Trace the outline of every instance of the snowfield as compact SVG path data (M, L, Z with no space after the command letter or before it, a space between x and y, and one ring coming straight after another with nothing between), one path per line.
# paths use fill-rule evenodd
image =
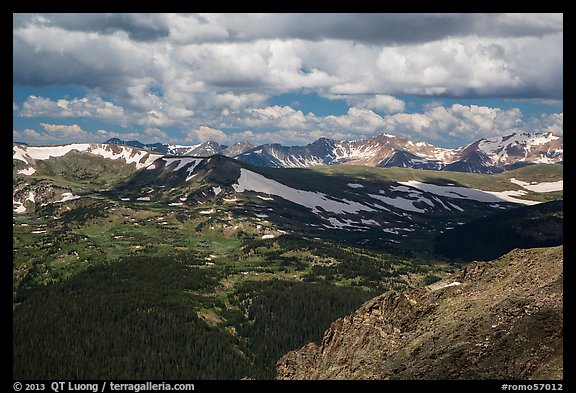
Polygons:
M477 189L457 186L442 186L416 181L409 181L405 182L398 182L401 184L412 187L437 195L451 198L462 199L466 199L489 203L497 203L508 202L529 205L534 205L542 202L519 199L513 197L525 195L527 191L518 190L502 191L498 192L494 191L485 191Z
M149 166L153 162L163 155L148 152L129 147L116 145L115 149L120 149L119 154L113 151L111 145L101 144L76 143L60 146L23 146L17 145L13 146L13 159L21 160L29 165L32 160L45 160L64 156L72 151L85 152L95 155L114 160L119 159L124 159L127 164L135 163L137 169Z
M544 193L558 191L563 191L563 180L558 181L554 182L545 182L533 184L529 183L513 178L509 181L520 186L528 190L539 193Z
M349 201L345 199L341 201L330 199L328 195L318 192L307 191L295 189L287 186L274 180L269 179L259 174L243 168L241 168L241 173L237 184L233 184L232 186L236 192L252 191L271 195L275 195L292 202L310 208L315 214L321 211L317 208L336 213L357 213L360 211L376 211L372 208L353 201Z
M61 146L44 146L40 147L32 146L21 146L19 145L13 146L13 159L17 159L23 161L28 164L30 164L29 159L36 160L44 160L55 157L61 157L74 150L79 151L85 151L90 148L90 144L83 143L85 144L72 144Z

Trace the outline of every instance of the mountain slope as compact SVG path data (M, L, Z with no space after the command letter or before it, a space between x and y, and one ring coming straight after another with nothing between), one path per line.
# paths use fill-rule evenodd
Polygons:
M525 206L510 210L496 213L487 217L475 220L445 232L435 239L434 251L449 258L460 258L468 261L475 260L489 260L494 259L516 248L525 248L557 246L563 244L563 200L557 200L531 206Z
M470 264L451 278L423 288L383 294L367 302L353 314L335 321L325 333L321 346L311 343L301 349L288 353L277 362L278 379L505 379L509 380L530 379L562 379L563 339L563 247L515 250L493 262Z
M132 177L109 190L106 195L114 200L131 201L146 201L184 208L198 208L202 212L221 219L229 212L235 217L261 217L277 229L353 243L360 242L368 247L384 248L397 245L409 248L420 242L427 242L438 232L487 215L523 204L537 204L541 194L526 189L507 178L488 178L484 175L461 174L460 179L450 181L455 175L448 174L443 178L435 178L436 171L418 171L409 169L375 168L344 166L330 167L336 172L329 175L316 170L306 169L276 169L253 167L220 155L205 158L187 157L162 157L147 168L136 172ZM347 169L358 169L356 174Z
M221 222L227 219L245 220L255 217L266 218L267 225L276 229L379 248L396 247L430 249L429 242L440 232L505 209L561 198L562 181L541 182L545 180L562 179L562 166L546 165L533 166L492 176L398 168L372 168L365 166L342 165L292 169L276 169L253 166L219 155L207 157L165 156L125 146L93 144L74 144L65 146L31 147L14 146L14 170L13 204L15 213L27 213L45 205L83 198L106 199L114 203L161 205L168 209L190 211Z
M53 203L77 199L83 194L107 188L128 178L139 169L149 167L162 155L135 148L110 144L77 143L59 146L33 146L13 145L13 196L14 210L17 214L33 211L42 206Z

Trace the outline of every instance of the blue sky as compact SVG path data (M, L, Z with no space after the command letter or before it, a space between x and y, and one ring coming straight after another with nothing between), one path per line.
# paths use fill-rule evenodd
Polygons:
M480 139L518 131L563 133L563 14L13 14L13 140L34 144L55 144L85 141L102 142L109 138L136 139L146 143L194 144L211 139L229 145L245 139L256 144L276 142L294 146L309 143L320 137L348 140L366 138L385 132L445 147L456 147Z

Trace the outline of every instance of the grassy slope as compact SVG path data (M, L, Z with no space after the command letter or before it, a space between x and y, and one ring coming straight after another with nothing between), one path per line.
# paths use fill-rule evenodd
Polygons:
M453 183L454 185L480 189L490 191L525 190L520 186L510 182L511 178L528 182L554 182L563 179L563 165L557 164L543 165L532 165L495 175L490 175L443 171L422 170L406 168L381 168L351 165L343 165L321 166L303 169L298 168L277 170L268 168L258 168L259 172L293 187L306 189L332 192L338 195L346 184L351 182L364 181L371 183L386 183L412 180L442 185L448 183ZM540 201L562 198L562 192L540 194L529 191L523 198Z

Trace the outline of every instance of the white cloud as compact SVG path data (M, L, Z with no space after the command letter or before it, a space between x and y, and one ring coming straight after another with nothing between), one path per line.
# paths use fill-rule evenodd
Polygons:
M64 138L75 138L82 139L88 136L88 133L76 124L70 125L54 124L40 123L44 130L55 137Z
M551 132L556 135L563 135L563 113L554 113L552 114L543 114L539 117L530 119L527 127L530 131L537 132Z
M113 121L116 121L122 124L124 121L124 109L110 102L95 96L79 98L74 98L70 100L64 99L58 99L56 102L48 98L31 95L22 103L22 109L19 113L19 116L26 117L52 117L56 118L63 117L83 117Z
M220 130L208 127L209 126L201 126L197 128L189 131L188 131L186 136L185 141L190 142L202 142L211 141L224 142L228 140L229 138L227 134Z
M174 139L160 129L154 128L147 128L140 132L135 131L127 132L120 132L102 129L91 131L82 129L79 125L75 124L69 125L58 124L40 123L42 130L38 131L29 128L22 130L13 130L13 140L22 141L33 144L41 144L45 143L58 144L63 144L80 141L87 142L102 143L107 140L114 137L126 140L137 140L143 143L153 143L157 142L166 143L170 142Z
M151 138L155 141L159 142L163 140L167 140L168 139L168 135L163 131L157 128L149 127L151 128L146 128L144 131L144 135L145 135Z
M86 91L86 97L52 99L33 94L23 102L13 102L13 116L94 119L133 128L153 130L167 129L188 130L186 138L197 141L212 135L212 139L225 141L249 128L257 138L275 131L286 141L309 139L322 132L332 135L367 136L386 131L441 140L451 135L462 137L492 134L523 127L563 129L562 122L550 116L524 122L520 112L477 106L445 107L429 104L422 113L404 113L408 103L396 97L413 94L425 96L525 98L562 101L563 92L563 14L170 14L13 14L13 82L15 86L78 86ZM345 99L351 109L343 115L321 116L309 112L306 106L273 106L267 101L274 96L294 93L315 93L323 97ZM174 134L163 130L164 134L132 133L156 141Z
M49 135L41 133L39 133L35 130L27 128L23 130L13 130L13 141L17 141L36 144L41 144L56 139Z
M522 129L525 125L522 120L522 112L516 108L505 110L483 106L455 104L449 107L439 106L428 107L423 113L407 113L397 114L385 117L386 129L392 134L396 133L417 139L427 139L445 142L453 137L472 140L497 135L501 135Z
M55 14L47 16L49 24L31 18L25 23L14 23L15 80L24 81L76 83L89 87L97 86L118 94L124 89L147 80L172 89L176 83L187 85L201 81L216 88L225 87L239 88L249 86L278 89L325 88L334 92L390 94L396 92L444 90L457 95L461 87L478 89L511 88L533 85L547 86L536 77L546 77L546 70L557 69L557 60L562 58L562 14L496 15L472 14L468 15L400 14L362 15L297 14L193 15L159 14L106 17ZM43 54L43 62L28 62L29 56ZM558 75L551 75L549 79L557 89ZM138 39L147 35L154 39L145 42ZM304 26L301 20L307 20L311 25Z
M365 95L361 94L355 95L337 95L329 94L326 98L333 99L342 99L351 105L358 108L365 108L375 110L386 113L394 113L403 112L406 106L406 102L393 96L380 94L370 95Z
M350 107L347 114L338 116L330 115L320 118L318 118L318 123L321 125L322 129L329 130L333 130L339 132L345 131L353 133L373 133L385 125L384 119L380 116L369 109Z

